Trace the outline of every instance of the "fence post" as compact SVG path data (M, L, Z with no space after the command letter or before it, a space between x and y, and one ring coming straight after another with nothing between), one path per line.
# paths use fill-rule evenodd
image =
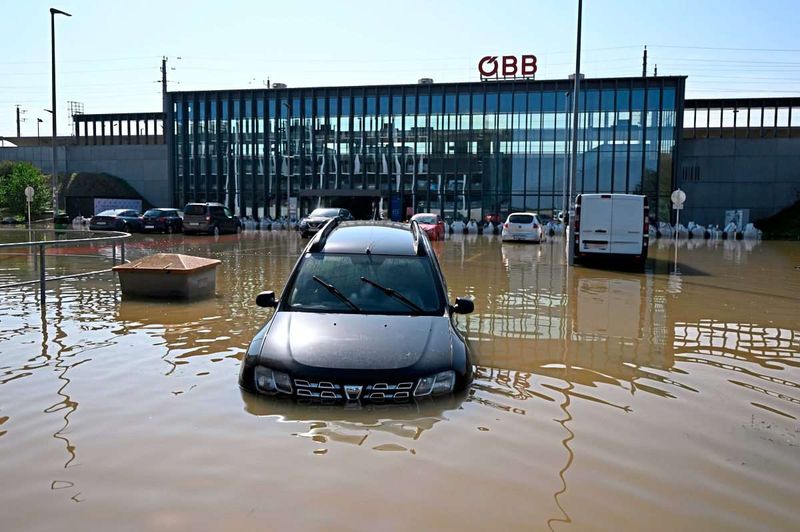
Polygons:
M121 263L124 264L125 262L125 243L123 239L120 243L121 245Z
M113 242L112 245L112 266L116 264L116 242Z
M40 280L40 286L41 302L44 306L45 298L46 285L45 266L45 251L44 244L39 244L39 258Z

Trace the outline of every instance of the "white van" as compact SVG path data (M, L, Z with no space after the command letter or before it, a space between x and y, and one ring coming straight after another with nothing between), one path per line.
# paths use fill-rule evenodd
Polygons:
M626 194L582 194L577 196L573 235L573 242L576 260L580 260L593 256L628 258L632 259L636 266L643 269L647 257L649 238L649 208L646 196Z

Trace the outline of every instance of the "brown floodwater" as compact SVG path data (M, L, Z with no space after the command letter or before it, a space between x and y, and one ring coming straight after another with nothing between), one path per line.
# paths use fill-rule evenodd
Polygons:
M452 294L475 297L475 313L456 320L475 350L476 380L465 394L419 404L366 407L308 406L253 397L237 388L239 360L254 333L272 313L253 304L259 290L281 288L304 243L295 233L248 233L223 237L135 236L126 246L130 258L158 251L176 251L221 259L216 298L188 304L123 300L112 274L49 284L44 312L40 309L38 286L0 289L0 524L2 530L371 529L517 529L798 530L800 519L800 243L681 241L676 271L674 249L668 240L654 243L646 274L564 266L560 240L534 245L501 244L495 235L460 235L435 244ZM92 253L110 257L110 247L75 246L47 256L54 273L96 270L102 263ZM32 258L0 250L0 285L34 277ZM0 241L16 240L18 234L2 231Z

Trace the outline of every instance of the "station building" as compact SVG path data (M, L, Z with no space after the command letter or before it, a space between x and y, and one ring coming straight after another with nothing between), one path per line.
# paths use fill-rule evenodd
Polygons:
M192 201L219 201L241 216L301 216L318 206L345 206L361 219L380 214L398 221L418 212L435 212L452 219L504 218L511 211L531 210L553 215L562 209L570 169L573 81L516 79L456 83L422 83L398 85L176 92L164 93L162 112L74 115L74 134L56 139L59 172L106 172L122 178L152 205L181 207ZM731 209L747 210L751 221L769 216L800 200L800 97L685 99L685 76L583 79L580 92L576 192L622 192L647 194L653 219L675 222L668 195L678 187L688 194L681 221L724 225ZM50 137L0 137L0 160L26 160L50 172L52 151Z
M378 209L396 221L416 212L434 212L451 219L480 219L505 216L508 212L528 210L551 214L561 211L568 181L571 140L573 82L567 79L549 81L519 80L454 83L422 83L406 85L173 92L165 94L166 123L173 124L167 138L174 203L180 206L190 201L219 201L244 217L281 216L291 212L301 216L317 206L347 206L359 218L373 217ZM648 195L654 216L669 218L669 196L676 183L683 113L685 77L640 77L630 78L584 79L580 94L576 192L622 192Z

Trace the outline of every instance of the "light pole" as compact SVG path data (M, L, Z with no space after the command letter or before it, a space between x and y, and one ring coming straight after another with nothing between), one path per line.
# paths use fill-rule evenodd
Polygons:
M41 118L37 118L37 140L40 136L40 124L44 122L43 121Z
M286 138L287 146L287 224L287 230L288 228L290 210L290 200L291 194L290 183L290 179L292 167L291 162L292 162L291 151L291 131L290 133L292 113L291 107L288 102L283 102L282 105L286 108L287 112Z
M580 63L581 41L582 0L578 0L577 40L576 53L576 65L574 81L573 100L572 111L573 115L572 134L572 145L569 194L569 223L567 237L567 244L568 266L574 265L574 252L573 233L575 209L575 204L574 197L576 182L577 162L578 116L580 89Z
M56 74L55 51L55 27L54 23L55 15L59 14L71 17L71 14L65 12L54 8L50 8L51 20L51 77L52 99L52 152L51 156L52 168L52 184L53 206L54 216L58 215L57 179L56 160L57 113L56 98Z

